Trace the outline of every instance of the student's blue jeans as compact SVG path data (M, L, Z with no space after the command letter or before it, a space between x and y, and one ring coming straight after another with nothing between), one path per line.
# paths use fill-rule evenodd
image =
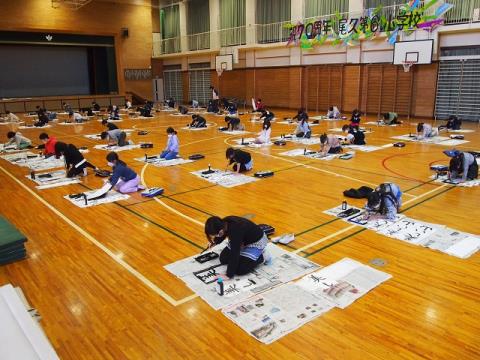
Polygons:
M168 151L166 150L161 153L160 158L167 160L175 159L177 157L178 153L179 152Z

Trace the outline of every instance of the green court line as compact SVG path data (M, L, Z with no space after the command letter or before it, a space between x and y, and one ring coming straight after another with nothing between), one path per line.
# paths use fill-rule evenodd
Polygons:
M203 187L195 189L188 190L186 191L175 193L169 195L167 196L171 197L179 195L182 195L188 193L202 190L218 186L217 184L212 184L214 185L210 185Z
M400 177L392 175L378 173L359 169L351 168L340 166L329 164L325 164L326 167L336 168L340 169L349 170L355 172L373 175L386 177L402 180L419 183L419 181L417 180L407 179Z
M351 237L368 229L364 228L363 228L334 242L314 251L305 256L305 257L309 257L330 247ZM419 202L399 212L401 213L405 212L432 199L445 193L456 187L454 186L446 189L438 193Z
M300 236L317 229L327 225L336 221L340 220L340 218L335 218L333 219L315 226L311 228L305 230L299 233L295 234L295 237Z
M406 208L399 212L401 213L405 212L415 207L424 203L429 200L434 198L447 192L457 187L453 186L452 186L436 194L421 201Z
M211 188L217 186L216 184L212 185L211 185L199 188L176 193L169 195L168 196L168 198L175 196L184 194L201 190ZM149 198L143 201L140 201L126 205L124 206L132 206L145 203L150 202L154 200L153 198ZM167 197L167 196L163 196L166 197Z
M185 237L177 233L171 229L160 224L135 211L117 202L112 203L116 205L131 213L156 226L182 240L190 244L199 249L203 249L203 247L199 245ZM89 190L93 190L92 189L83 184L78 184Z
M330 247L349 238L362 232L368 230L365 228L363 228L359 230L342 238L331 243L312 252L308 253L309 254L303 257L309 257Z
M326 222L313 227L305 230L299 233L295 234L296 237L299 236L303 235L307 233L315 230L329 224L342 219L338 218L335 218ZM432 182L435 180L430 180L430 181L420 184L406 190L404 191L407 192L408 192L415 189Z
M113 203L122 208L151 223L160 228L173 235L190 244L199 249L203 249L203 247L188 239L179 234L172 230L154 221L139 213L116 202L115 203Z
M203 210L188 204L178 200L170 197L171 196L166 196L162 195L159 197L166 199L171 200L182 205L197 211L209 216L215 216L215 215Z

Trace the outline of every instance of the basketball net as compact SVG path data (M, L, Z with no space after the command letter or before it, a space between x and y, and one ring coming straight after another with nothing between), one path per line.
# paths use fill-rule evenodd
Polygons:
M220 77L222 75L223 71L223 69L222 68L218 68L216 69L218 77Z
M402 63L404 71L405 72L409 72L411 67L417 62L411 61L403 61Z

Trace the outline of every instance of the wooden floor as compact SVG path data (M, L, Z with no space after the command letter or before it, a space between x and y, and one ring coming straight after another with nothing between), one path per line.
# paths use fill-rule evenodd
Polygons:
M230 189L215 186L189 173L208 166L224 168L225 148L237 137L224 135L213 127L205 131L179 131L182 156L201 152L206 158L197 162L166 168L145 167L132 159L144 155L144 149L121 152L120 157L141 174L147 185L165 187L165 196L152 200L134 194L129 200L85 209L76 208L61 196L101 186L103 180L90 174L81 184L38 191L26 177L27 170L0 160L0 212L28 237L28 260L0 267L0 284L11 283L22 288L29 301L41 314L43 327L61 359L208 359L212 358L233 359L475 359L480 357L480 253L465 260L382 236L332 219L321 211L341 204L343 190L390 181L397 183L405 193L403 212L413 218L479 234L479 188L457 188L430 182L429 163L448 163L442 152L446 147L435 145L409 144L404 148L388 148L370 153L358 152L352 160L315 161L281 156L280 152L296 147L292 145L252 150L255 170L275 170L275 177ZM334 309L271 345L262 345L198 298L179 280L166 271L162 266L199 252L206 244L202 224L211 214L253 216L253 221L274 225L278 233L293 232L297 235L291 249L305 248L300 254L321 265L328 265L347 256L366 264L374 257L388 261L381 269L394 277L344 310ZM134 141L153 141L156 147L147 153L159 153L166 141L165 129L170 125L180 130L190 119L161 113L153 120L127 120L117 125L123 128L148 129L148 136L131 135ZM105 151L92 149L97 142L88 140L81 134L98 133L102 128L98 121L78 126L55 126L47 131L61 140L90 148L87 158L97 166L106 168ZM379 145L395 142L390 136L413 132L415 127L407 123L395 128L371 126L374 132L367 135L368 144ZM465 136L470 142L460 149L480 150L480 136L476 125L465 125L478 131ZM341 127L342 122L323 122L312 130L318 134L330 127ZM273 135L285 133L294 127L273 123ZM249 122L249 114L243 117L248 131L259 131L262 125ZM28 128L23 134L37 141L40 130ZM223 117L208 116L208 121L223 127ZM294 111L279 111L277 117L292 115ZM348 201L355 205L363 205L363 201Z

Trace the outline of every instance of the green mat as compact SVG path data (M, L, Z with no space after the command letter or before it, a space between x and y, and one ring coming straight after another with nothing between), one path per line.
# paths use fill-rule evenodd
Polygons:
M0 216L0 249L9 248L7 247L13 246L19 243L22 243L27 241L26 237L21 233L11 224L4 218Z
M25 259L26 257L26 251L24 248L23 250L14 252L8 256L7 256L0 258L0 265L4 265L21 260Z

